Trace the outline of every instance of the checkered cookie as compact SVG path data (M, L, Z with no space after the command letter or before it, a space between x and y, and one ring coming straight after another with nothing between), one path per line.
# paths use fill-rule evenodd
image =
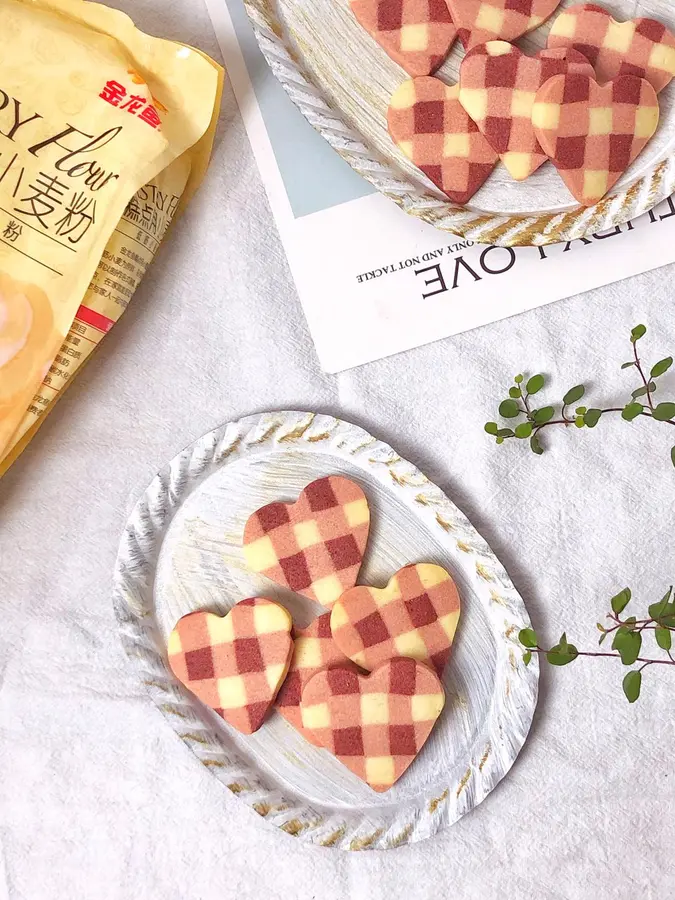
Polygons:
M383 662L394 657L409 657L431 665L441 677L450 654L453 640L460 616L460 599L455 585L449 574L441 566L424 563L405 567L392 577L387 586L381 589L365 586L358 586L345 593L333 608L331 615L331 629L336 644L344 654L363 669L371 671Z
M296 503L288 504L277 502L264 507L251 516L245 526L243 552L247 564L254 572L263 574L275 582L330 608L343 592L355 584L368 538L370 516L366 496L357 484L342 476L329 476L313 482L304 489Z
M512 41L536 28L550 16L559 5L560 0L447 0L453 20L458 30L458 36L467 49L482 43L496 39Z
M353 666L334 642L330 626L330 612L326 612L311 623L306 629L294 629L294 652L288 673L275 702L275 707L286 720L292 725L311 743L316 743L311 731L303 727L300 703L303 689L310 679L320 671L324 671L339 665L357 672L357 667Z
M362 676L341 667L317 674L309 681L302 694L303 721L312 728L318 744L331 752L348 768L378 792L386 791L401 777L425 743L444 705L445 699L441 683L432 670L412 659L398 658L385 663L369 676Z
M293 642L290 634L292 623L290 614L278 604L264 598L253 598L239 602L223 617L201 611L186 615L178 621L168 640L168 662L175 676L201 701L216 711L225 721L244 734L251 734L259 729L286 675L293 651Z
M574 197L584 206L593 205L604 197L639 154L655 133L659 119L658 97L649 82L632 75L622 76L604 86L583 75L560 75L546 82L536 96L532 119L536 136L545 152L551 158Z
M459 86L449 86L434 77L422 77L405 81L392 96L388 111L388 126L391 137L403 153L442 191L456 204L465 205L488 178L495 166L498 158L459 102Z
M569 72L584 74L594 78L594 70L582 54L572 48L559 48L542 51L534 57L529 57L512 44L502 41L492 41L477 46L468 52L461 65L459 100L493 149L499 155L510 174L517 181L525 180L547 160L534 134L531 118L536 92L551 77Z
M621 75L632 74L648 80L658 94L675 77L675 36L659 21L648 18L638 18L631 21L620 22L614 19L608 10L595 4L580 4L564 11L554 22L548 40L548 47L573 47L582 52L595 68L598 81L602 83L612 80Z
M351 0L351 8L356 18L363 27L396 63L412 76L428 75L442 64L455 40L457 32L451 17L445 0Z

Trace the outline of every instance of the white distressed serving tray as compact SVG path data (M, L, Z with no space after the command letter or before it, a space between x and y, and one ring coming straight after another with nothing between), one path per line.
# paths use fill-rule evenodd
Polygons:
M587 210L577 205L550 162L523 183L515 183L501 163L466 208L453 205L394 145L387 131L386 114L391 93L408 77L358 24L349 7L349 0L244 0L260 46L276 76L307 119L357 172L409 213L445 231L450 231L478 242L506 246L553 243L570 240L613 227L644 213L675 191L675 80L660 94L661 120L657 134L611 192L610 196ZM671 0L602 0L602 4L620 21L641 16L656 17L675 31L675 2ZM449 83L456 83L463 50L458 40L437 76ZM516 43L529 54L543 48L555 15L539 29ZM579 0L561 0L559 10L578 4Z
M523 602L497 558L466 518L435 485L388 446L355 426L328 416L302 412L272 412L253 416L214 429L182 452L157 475L137 505L125 529L114 574L114 603L123 643L151 697L173 729L222 783L267 821L303 841L344 849L389 848L420 840L455 822L481 802L507 773L526 739L537 701L538 661L525 668L516 635L530 623ZM239 599L262 594L287 605L298 625L308 624L317 609L310 602L246 570L240 546L246 518L260 506L277 499L294 500L308 482L331 473L345 474L362 484L372 511L371 534L360 582L383 585L403 564L429 560L445 566L456 580L462 597L462 613L453 655L444 676L447 704L428 742L402 779L386 794L376 794L326 751L311 746L276 711L253 736L239 735L177 682L166 664L166 638L180 616L204 608L223 614Z

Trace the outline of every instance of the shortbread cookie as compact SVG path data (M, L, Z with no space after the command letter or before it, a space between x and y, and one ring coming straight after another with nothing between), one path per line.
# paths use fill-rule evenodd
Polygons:
M550 16L558 7L560 0L447 0L453 20L457 28L459 38L467 49L487 41L498 39L509 41L513 41L536 28Z

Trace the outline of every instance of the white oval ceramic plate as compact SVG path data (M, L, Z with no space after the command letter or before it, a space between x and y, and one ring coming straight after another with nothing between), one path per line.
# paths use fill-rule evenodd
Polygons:
M527 736L536 704L538 680L537 659L525 668L516 636L529 622L523 602L491 549L448 498L411 464L360 428L330 417L299 412L278 412L253 416L215 429L178 455L154 480L133 511L122 538L114 579L114 601L123 642L151 696L172 727L219 780L269 822L304 841L345 849L388 848L423 839L460 818L481 802L510 769ZM425 747L399 782L386 794L376 794L326 751L311 746L276 711L253 736L240 735L178 683L166 665L166 639L179 617L202 608L223 614L240 599L261 594L285 604L299 625L307 624L320 609L301 597L247 571L241 549L243 528L251 512L276 499L293 500L310 481L333 472L346 475L361 484L371 505L371 534L359 582L383 586L404 563L434 561L450 570L462 595L462 613L453 655L444 675L447 704Z
M545 244L568 239L615 225L646 211L675 191L675 81L660 93L661 119L657 134L603 202L586 210L578 206L551 163L547 163L525 182L515 183L501 163L465 209L454 205L398 150L388 134L386 118L390 96L408 76L369 36L352 15L348 0L245 0L260 45L274 72L306 117L357 171L406 210L444 230L452 231L482 242L507 245L529 243ZM675 31L675 4L670 0L603 0L602 5L620 21L640 16L656 17ZM448 83L456 83L464 50L457 40L446 62L436 75ZM555 14L548 22L516 43L529 54L543 48ZM578 0L561 0L559 10L578 4Z

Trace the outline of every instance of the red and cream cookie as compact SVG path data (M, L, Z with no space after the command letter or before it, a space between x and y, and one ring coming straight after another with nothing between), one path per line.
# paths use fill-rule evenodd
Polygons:
M444 706L445 698L441 683L431 669L412 659L402 658L388 661L367 677L344 668L336 668L316 674L307 684L302 695L303 721L313 730L317 743L331 752L355 774L378 792L386 791L402 776L423 746Z
M601 201L647 144L655 132L659 121L659 107L657 95L649 82L632 75L622 76L603 86L583 75L559 75L545 83L536 95L532 119L536 136L543 149L551 159L571 192L581 205L589 206Z
M343 592L355 584L360 569L368 538L370 515L367 499L358 484L342 476L329 476L313 482L304 489L295 503L275 502L260 509L249 518L245 527L243 545L244 558L250 569L269 578L273 581L330 608Z
M467 49L490 40L501 39L507 41L513 41L536 28L552 15L561 0L447 0L453 20L458 30L458 36Z
M548 47L572 47L580 51L594 65L598 82L603 83L628 74L647 79L658 94L675 77L675 35L662 23L652 18L639 18L623 22L615 20L607 8L591 3L585 3L564 10L554 22L548 38Z
M356 19L393 60L412 76L429 75L442 64L455 40L457 32L445 0L351 0L350 5Z
M460 616L460 598L453 580L444 568L438 565L424 563L405 567L392 577L386 587L381 589L361 585L345 592L333 609L331 615L331 628L335 642L344 655L365 670L371 671L387 660L396 657L409 657L430 665L441 676L450 654L453 640Z
M326 612L313 621L306 629L294 629L294 651L288 673L275 702L275 709L309 741L315 743L312 732L303 727L301 708L302 691L311 678L319 672L338 666L346 667L355 672L359 670L352 664L334 642L330 626L331 612Z
M388 110L388 127L391 137L402 152L444 193L456 204L465 205L484 183L494 169L498 158L460 103L458 86L449 86L435 77L422 77L406 81L393 93Z
M536 93L543 84L555 75L571 72L595 77L593 67L581 53L571 48L545 49L532 58L508 42L492 41L474 47L466 55L461 65L459 101L480 130L492 148L500 157L512 177L518 181L525 180L548 159L534 135L531 117Z
M168 662L175 676L201 701L216 711L225 721L244 734L251 734L260 728L287 673L293 650L291 634L292 620L287 610L267 598L251 598L238 603L223 617L201 611L186 615L178 621L168 640Z

